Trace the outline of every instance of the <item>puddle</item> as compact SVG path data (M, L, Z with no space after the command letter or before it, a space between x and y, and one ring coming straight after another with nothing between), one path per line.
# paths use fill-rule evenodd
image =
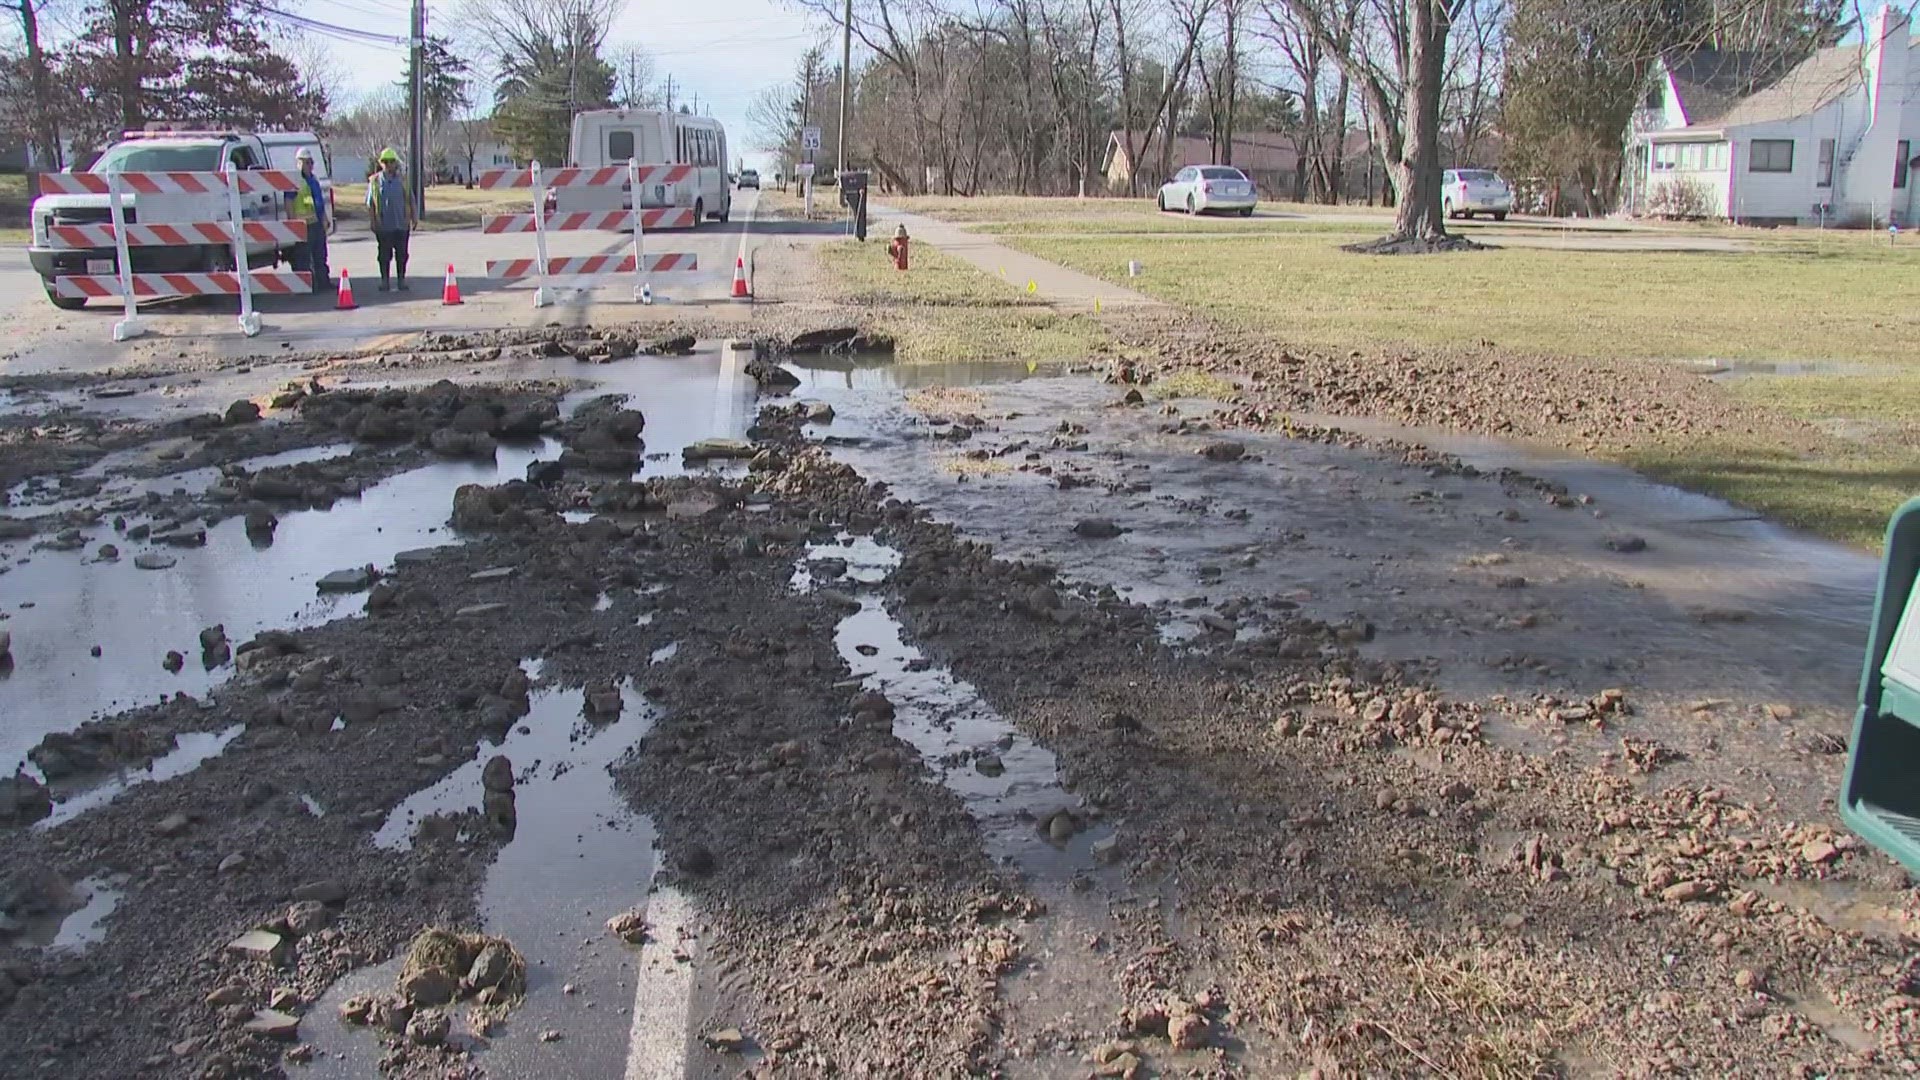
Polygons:
M892 389L828 397L845 427L870 436L857 445L833 445L834 456L1009 558L1050 562L1071 586L1104 589L1157 610L1166 639L1200 647L1261 636L1300 614L1338 624L1365 618L1378 632L1368 651L1393 659L1447 658L1436 680L1447 693L1477 695L1529 687L1633 685L1638 692L1845 704L1853 696L1862 631L1871 611L1878 566L1860 553L1759 521L1717 500L1677 491L1606 463L1554 456L1506 443L1334 419L1324 423L1367 434L1421 442L1485 470L1513 467L1593 497L1593 504L1556 509L1529 487L1428 472L1387 453L1257 433L1168 433L1160 409L1115 409L1116 390L1082 378L1034 378L980 388L971 407L986 423L958 444L943 438ZM1124 531L1112 540L1081 540L1070 528L1086 517L1111 520ZM1245 445L1245 460L1216 463L1197 450L1222 437ZM1621 533L1644 538L1646 549L1622 554L1605 542ZM1505 563L1494 569L1469 563L1491 552ZM1519 676L1507 665L1516 655L1529 664Z
M1751 377L1784 377L1826 375L1852 376L1872 374L1886 370L1868 364L1840 361L1778 361L1723 359L1678 361L1681 366L1697 371L1710 378L1723 381Z
M664 663L674 658L677 654L679 647L679 642L673 642L652 651L649 656L649 665Z
M366 594L318 595L313 584L329 571L366 564L389 568L397 552L456 540L445 524L457 486L521 478L529 461L558 455L557 444L535 447L502 447L492 462L441 462L389 478L327 510L295 510L282 515L272 545L256 549L238 516L209 528L202 548L156 548L178 560L170 570L146 571L133 565L141 546L99 529L86 550L111 541L123 547L120 561L82 564L82 553L37 552L3 577L9 602L32 602L32 608L11 611L14 668L0 683L0 713L17 719L0 729L0 771L9 771L46 732L73 729L85 721L180 692L200 696L229 676L231 663L208 670L199 662L198 633L218 623L236 645L263 629L309 626L362 611ZM189 661L178 675L165 673L160 662L168 649L179 650Z
M841 533L833 543L809 544L805 555L794 571L790 584L795 591L805 593L813 591L817 584L839 585L849 582L868 585L881 583L901 562L901 554L894 548L878 543L870 537ZM844 564L844 570L838 573L827 572L840 569L834 563Z
M1064 375L1070 366L1062 362L1030 363L1022 360L986 360L928 364L898 364L888 354L857 354L838 356L811 355L790 357L783 364L802 380L796 395L836 396L834 392L906 391L942 387L1017 382L1033 378L1050 378Z
M631 685L622 687L623 712L613 722L597 726L582 718L584 694L578 689L535 691L531 710L498 746L483 743L472 761L398 807L374 837L375 845L395 851L409 846L414 825L428 813L478 808L483 764L496 753L507 754L515 768L516 830L488 870L478 903L486 930L511 939L529 961L528 995L478 1057L490 1075L618 1076L628 1059L629 1011L635 1001L632 951L604 929L605 920L645 899L656 865L652 822L629 811L607 771L648 732L658 713ZM371 1034L339 1023L337 1004L351 993L391 989L398 961L356 973L336 984L310 1012L301 1035L322 1051L308 1075L368 1076L381 1051ZM536 1041L540 1031L561 1031L560 1051Z
M153 493L168 495L178 492L198 494L224 477L220 467L195 468L153 477L108 476L133 466L160 464L154 456L154 444L110 453L73 476L79 482L104 481L98 491L82 496L62 497L66 488L56 482L32 489L30 480L19 483L8 492L8 500L16 516L32 516L63 513L88 507L101 507ZM349 455L354 449L352 444L324 444L242 459L236 465L250 472L276 467L333 459ZM187 439L178 443L186 448L198 445ZM31 513L18 514L23 509Z
M128 878L122 874L97 874L81 879L65 889L61 901L51 910L17 922L0 918L0 940L10 940L15 945L61 951L80 952L105 939L105 924L123 897Z
M860 608L835 625L835 646L865 689L885 695L895 706L894 733L915 747L928 767L954 792L979 824L989 856L1010 861L1030 871L1070 869L1092 865L1091 844L1112 831L1099 824L1060 844L1042 835L1040 819L1059 809L1080 809L1060 784L1055 755L1019 732L984 701L974 687L928 661L919 649L905 642L901 625L887 610L882 597L870 593L860 596ZM881 581L902 558L897 550L864 537L843 536L833 545L812 545L797 567L794 587L801 588L808 562L823 557L860 558L867 572L847 575L867 584Z
M218 732L185 732L177 735L175 749L155 758L147 768L124 770L112 777L54 804L50 815L35 823L35 829L49 829L111 802L127 789L138 784L167 780L190 772L211 758L223 753L227 746L245 730L245 724L236 724Z

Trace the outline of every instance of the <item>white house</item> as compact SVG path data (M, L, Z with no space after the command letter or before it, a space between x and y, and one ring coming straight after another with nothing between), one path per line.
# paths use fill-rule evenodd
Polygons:
M1778 77L1758 77L1752 57L1706 50L1662 59L1652 74L1647 98L1635 115L1626 146L1625 207L1631 212L1717 217L1753 224L1913 224L1920 211L1910 174L1920 167L1913 150L1920 142L1920 63L1905 14L1886 7L1865 23L1863 40L1824 48Z

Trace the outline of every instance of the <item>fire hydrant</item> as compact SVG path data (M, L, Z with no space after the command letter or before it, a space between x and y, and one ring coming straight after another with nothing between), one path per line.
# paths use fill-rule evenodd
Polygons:
M904 225L899 225L889 245L887 251L897 270L906 271L909 267L909 253L910 239Z

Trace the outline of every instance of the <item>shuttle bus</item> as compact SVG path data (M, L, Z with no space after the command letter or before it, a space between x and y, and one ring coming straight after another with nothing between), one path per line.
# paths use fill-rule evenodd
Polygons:
M709 219L725 221L730 217L732 192L727 175L729 148L723 125L713 118L660 110L609 109L580 112L573 120L570 148L571 164L585 169L620 165L636 158L641 165L678 164L693 167L689 178L675 183L644 182L637 202L641 208L690 207L697 211L696 222ZM603 188L564 188L554 191L554 210L562 211L629 209L636 203L625 189Z

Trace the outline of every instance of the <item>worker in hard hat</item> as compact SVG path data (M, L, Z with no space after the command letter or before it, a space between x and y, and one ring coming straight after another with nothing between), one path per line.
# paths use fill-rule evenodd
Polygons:
M312 273L312 292L322 293L331 287L328 244L328 201L314 170L315 156L311 148L302 146L297 152L295 158L299 173L296 179L296 190L288 194L292 219L306 223L306 241L293 250L293 269Z
M417 222L413 200L400 171L400 156L390 147L381 151L378 159L380 168L369 180L366 200L377 249L377 261L380 275L379 292L385 292L395 285L399 291L409 291L406 276L409 236ZM397 280L390 285L390 269L397 272Z

